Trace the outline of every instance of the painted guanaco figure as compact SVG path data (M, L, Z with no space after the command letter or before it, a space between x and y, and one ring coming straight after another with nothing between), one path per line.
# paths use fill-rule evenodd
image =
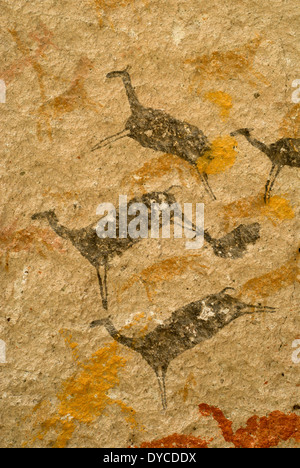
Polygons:
M116 134L106 138L93 147L91 151L95 151L114 142L126 137L136 140L141 146L149 148L178 156L197 168L197 161L206 151L210 149L210 144L204 133L195 126L183 121L178 120L161 110L154 109L145 107L140 103L131 81L131 78L127 70L120 71L114 71L108 74L106 78L121 78L124 84L131 111L131 115L127 121L124 130ZM206 173L200 173L200 176L206 190L213 199L216 199L208 182L208 177Z
M264 198L265 204L270 199L270 195L277 177L284 166L295 167L300 168L300 139L292 138L283 138L272 144L267 145L251 136L252 129L244 128L231 133L231 136L243 135L251 145L257 148L268 156L272 163L272 168L265 187L265 193Z
M193 348L202 342L211 339L223 328L233 321L244 315L248 314L269 312L274 313L276 309L269 307L265 307L258 305L251 305L240 301L227 293L231 288L226 288L217 294L210 295L203 298L196 302L187 305L175 311L168 320L143 337L131 338L120 333L114 326L111 317L106 318L92 322L90 327L104 326L113 339L140 354L154 371L157 377L159 385L163 408L167 409L166 386L165 381L168 368L171 362L180 355L188 350Z

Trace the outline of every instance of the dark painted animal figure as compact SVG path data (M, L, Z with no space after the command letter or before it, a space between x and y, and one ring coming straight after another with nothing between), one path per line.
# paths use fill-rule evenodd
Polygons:
M193 348L200 343L213 337L223 328L236 319L246 314L250 314L262 312L275 312L275 308L252 305L242 302L226 293L226 291L233 288L227 288L217 294L207 296L198 301L187 305L175 311L168 320L143 337L137 338L131 338L124 335L117 331L110 317L92 322L90 327L104 326L113 339L125 346L139 353L154 371L158 379L162 402L164 410L167 407L165 379L168 368L171 362L177 357L186 351Z
M284 138L270 145L265 144L256 139L251 136L252 129L241 129L232 133L231 136L243 135L249 142L253 146L257 148L268 156L272 163L271 171L265 187L265 193L264 197L265 203L270 199L270 195L276 179L284 166L296 167L300 168L300 139Z
M115 71L108 74L106 78L115 78L120 77L123 81L132 113L125 125L125 129L113 136L106 138L93 147L92 152L122 138L128 137L135 140L144 147L150 148L156 151L160 151L179 156L197 168L197 161L210 147L209 141L202 131L195 126L183 121L177 120L163 111L145 107L141 105L134 89L132 85L130 76L127 70L122 71ZM208 177L206 173L201 173L200 176L206 190L213 199L216 199L208 183Z
M70 229L60 224L54 210L33 214L32 220L42 219L46 219L53 230L62 238L71 241L74 246L91 264L96 269L103 306L106 311L108 308L108 298L107 275L109 260L117 256L121 256L124 252L142 239L134 239L128 236L125 238L119 238L119 210L116 211L116 238L100 238L97 234L96 228L99 221L86 227L79 229ZM171 205L176 202L174 196L165 192L152 192L133 199L128 203L128 208L135 203L143 203L149 208L149 214L148 225L151 226L151 204L156 203L160 204L165 203ZM135 217L133 216L128 215L127 219L128 225ZM101 268L104 268L104 272L101 276Z
M120 256L127 250L141 240L141 238L135 239L129 236L126 238L120 238L119 227L119 210L116 211L116 238L102 238L98 237L96 229L98 221L86 227L79 229L70 229L60 224L54 210L34 214L31 219L46 219L53 230L62 238L71 241L74 246L91 264L96 269L103 306L106 311L108 308L108 298L107 275L109 264L109 260L116 256ZM204 238L212 247L215 255L222 258L228 258L235 259L243 257L247 249L249 244L255 244L260 237L260 225L256 223L248 225L241 225L220 239L214 239L206 229L204 232ZM167 192L153 192L132 199L128 204L128 210L133 203L142 203L148 207L148 226L151 230L151 205L154 203L161 205L165 204L170 206L176 203L175 197ZM171 216L170 220L173 225L176 222L174 218L175 212L171 210ZM190 222L190 229L199 235L196 227ZM127 220L128 226L135 216L128 215ZM160 227L162 227L163 217L160 217Z

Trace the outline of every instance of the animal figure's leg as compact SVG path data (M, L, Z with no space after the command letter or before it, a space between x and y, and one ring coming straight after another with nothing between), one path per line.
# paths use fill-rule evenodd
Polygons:
M209 184L208 179L208 175L205 173L200 173L200 176L205 188L205 189L209 195L210 195L213 200L216 200L216 198Z
M264 200L266 204L267 201L267 195L269 191L270 182L271 178L276 166L276 164L272 164L272 167L267 181L265 187L265 191Z
M97 275L100 288L100 292L102 301L103 307L105 310L108 310L108 297L107 278L107 260L105 260L104 267L104 274L103 281L99 269L100 271L100 265L97 270Z
M270 194L273 187L276 179L278 176L283 166L278 165L274 164L272 166L268 180L266 184L265 191L265 193L264 200L266 204L269 199L270 199ZM277 167L277 171L276 171L275 175L273 175L276 167Z
M163 409L166 410L167 408L166 388L165 381L167 369L166 366L163 366L155 371L158 381L161 397Z
M116 134L108 137L102 140L96 145L91 149L92 152L96 150L106 146L122 138L127 137L130 132L129 130L125 129ZM122 135L122 134L126 132L126 135ZM108 143L104 144L102 144L106 142ZM111 139L115 138L114 140ZM117 136L119 138L116 138ZM121 135L123 136L120 136ZM110 141L111 140L113 141Z

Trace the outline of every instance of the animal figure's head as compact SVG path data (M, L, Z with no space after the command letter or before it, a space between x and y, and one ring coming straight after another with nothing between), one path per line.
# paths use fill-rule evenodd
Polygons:
M124 70L120 71L114 71L107 74L106 77L109 79L121 77L119 78L129 78L129 74L128 71L130 67L128 67Z
M241 128L243 129L235 130L237 131L231 133L230 135L233 137L237 136L238 135L242 135L246 137L250 137L251 135L251 131L252 133L253 129L245 128Z
M244 315L248 314L268 312L271 313L277 312L275 308L258 305L252 305L242 302L228 294L227 293L228 290L232 290L234 288L226 288L218 294L208 296L201 301L202 307L199 319L206 321L211 321L215 323L218 328L221 328L238 318Z
M54 210L50 210L48 211L42 212L34 214L31 218L32 220L36 220L47 219L47 220L51 219L55 219L56 217L55 211Z

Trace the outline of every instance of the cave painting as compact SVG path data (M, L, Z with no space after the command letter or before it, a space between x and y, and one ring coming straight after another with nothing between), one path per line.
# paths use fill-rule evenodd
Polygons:
M288 138L284 138L272 144L268 145L265 144L251 136L252 130L247 128L238 130L232 133L232 136L242 135L248 140L251 145L257 148L262 152L265 153L272 163L271 171L265 187L265 192L264 199L266 204L270 199L271 191L280 172L284 166L295 167L300 168L300 139Z
M108 311L108 294L107 275L110 259L121 255L142 239L128 236L125 238L120 237L120 215L118 210L116 213L116 238L100 238L97 234L97 222L80 229L70 229L60 224L54 209L43 212L37 213L32 216L32 220L46 220L57 235L64 239L71 241L74 246L90 263L96 269L102 302L103 308ZM249 225L240 225L220 239L214 239L206 229L204 232L204 240L212 247L214 255L223 258L228 258L235 259L243 257L247 251L249 245L254 244L260 239L260 226L257 222ZM132 204L143 203L148 209L149 216L148 223L148 228L151 229L151 207L154 202L161 206L164 203L170 206L176 203L176 199L171 193L165 192L152 192L133 199L128 203L128 210ZM134 216L132 215L127 217L127 226L133 220ZM175 211L171 211L171 222L174 224ZM193 231L197 234L197 227L192 223L190 223ZM160 229L164 220L160 217Z
M166 382L166 376L169 365L175 358L204 341L210 339L214 336L223 328L236 319L246 314L261 313L273 313L277 310L271 307L247 304L233 297L226 292L233 288L226 288L219 293L207 296L198 301L187 305L173 312L170 318L143 337L137 338L131 338L124 335L116 329L110 317L92 322L90 327L104 326L114 340L131 349L140 354L146 361L156 374L158 380L163 409L167 409Z
M183 121L177 120L163 111L144 107L140 102L132 85L130 76L127 70L115 71L108 74L107 78L121 78L123 82L132 113L125 125L125 129L112 136L105 138L92 148L93 152L123 138L128 137L134 139L142 146L166 153L178 156L196 168L198 171L205 189L212 199L216 198L209 184L207 172L200 170L201 165L198 165L199 158L203 157L211 148L211 145L202 131L195 126Z

